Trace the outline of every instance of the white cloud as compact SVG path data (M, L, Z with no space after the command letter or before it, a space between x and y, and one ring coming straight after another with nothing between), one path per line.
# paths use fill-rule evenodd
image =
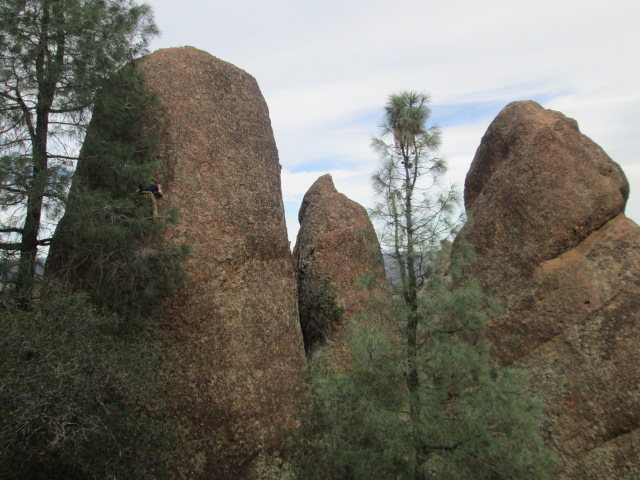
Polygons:
M501 104L520 99L543 98L545 107L556 109L578 120L581 130L601 145L625 170L633 187L627 214L640 221L640 195L634 191L640 187L640 98L637 87L640 81L640 17L636 0L611 0L603 3L580 0L521 2L502 0L436 2L425 0L367 0L308 2L288 0L222 2L150 0L163 35L153 47L192 44L239 66L256 77L267 100L283 167L283 183L290 236L297 230L296 212L305 189L320 175L330 170L339 190L368 207L373 202L368 179L378 161L367 145L375 133L387 94L407 88L431 92L435 103L463 105L474 101ZM482 113L479 117L463 116L461 123L445 128L442 152L449 160L452 180L461 186L478 144L491 118Z

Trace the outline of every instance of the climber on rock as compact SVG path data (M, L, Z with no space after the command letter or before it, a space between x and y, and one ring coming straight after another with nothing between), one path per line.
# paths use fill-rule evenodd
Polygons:
M152 180L152 183L147 186L139 185L137 192L141 194L153 194L157 198L162 198L163 196L161 185L154 180Z
M137 190L137 194L141 194L150 199L151 203L153 221L155 224L158 220L158 208L157 199L161 199L163 196L162 188L160 184L155 181L157 180L152 180L152 183L147 186L140 185Z

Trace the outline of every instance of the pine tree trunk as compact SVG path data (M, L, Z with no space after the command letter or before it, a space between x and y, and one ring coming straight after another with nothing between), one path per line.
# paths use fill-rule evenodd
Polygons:
M47 136L48 124L47 120L48 114L41 115L39 112L35 140L33 144L33 166L27 198L27 210L22 235L18 274L16 282L16 291L21 303L25 306L29 303L32 295L35 279L38 256L38 238L41 222L42 210L45 187L47 180Z
M423 480L418 467L423 463L420 430L421 405L419 395L419 383L417 359L417 336L418 318L417 283L413 231L413 211L412 198L413 192L408 165L408 161L405 161L405 212L406 234L406 262L407 268L406 277L407 281L403 292L406 305L409 309L406 333L407 377L407 386L409 395L410 411L414 449L414 480Z
M39 235L45 191L48 180L48 141L50 116L58 82L64 61L65 49L65 39L64 26L62 22L63 3L45 0L42 4L42 20L39 35L39 47L35 62L38 91L36 107L35 126L31 133L32 155L32 169L30 183L27 192L27 206L21 241L19 267L16 283L16 292L23 307L28 307L33 293L38 256ZM51 26L51 8L58 22L58 27L52 31ZM52 56L51 40L56 47Z

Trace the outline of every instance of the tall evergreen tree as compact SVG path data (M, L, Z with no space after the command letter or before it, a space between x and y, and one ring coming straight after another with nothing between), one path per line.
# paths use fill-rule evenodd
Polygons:
M422 416L419 392L420 382L418 367L418 325L420 316L418 310L418 293L424 281L426 268L430 261L429 257L439 242L451 232L453 210L458 202L454 188L433 194L439 179L446 170L446 161L434 155L440 144L440 130L436 127L427 125L430 115L428 95L414 92L405 92L391 96L385 108L385 117L382 126L382 137L373 139L372 145L381 157L383 163L378 173L373 177L375 190L383 199L376 207L374 215L386 223L388 229L381 242L392 248L392 256L397 263L401 281L401 294L408 312L405 332L407 369L406 378L410 404L410 415L413 420L415 465L424 463L421 435L418 421Z
M461 277L462 266L472 258L469 249L460 238L452 257L447 239L455 233L454 207L457 199L454 189L438 189L438 179L446 170L446 163L434 155L439 144L439 129L426 126L430 115L427 95L407 92L391 96L386 107L383 136L372 143L383 159L381 169L374 177L374 185L381 199L374 212L383 225L382 239L396 259L401 280L394 304L368 316L365 322L352 321L350 348L353 361L348 369L316 365L310 379L306 428L308 441L304 446L312 451L297 461L304 478L333 479L479 480L514 479L540 480L548 478L553 468L553 456L544 446L538 431L541 407L529 394L524 373L512 369L502 369L491 360L488 342L482 340L486 320L482 309L486 303L474 281Z
M148 6L127 0L5 0L0 6L0 128L3 133L0 149L2 160L0 179L0 203L11 208L12 215L4 215L10 221L0 227L4 239L0 246L6 255L19 252L19 266L17 276L17 291L24 304L28 304L33 287L39 245L47 245L50 240L40 238L43 228L43 210L54 207L66 191L68 176L75 160L73 141L81 133L97 90L107 76L145 50L149 38L157 31Z

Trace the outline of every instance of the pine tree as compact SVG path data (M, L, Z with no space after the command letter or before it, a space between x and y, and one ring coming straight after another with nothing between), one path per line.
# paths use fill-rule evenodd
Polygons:
M136 4L129 0L4 0L0 6L0 127L3 135L0 147L2 162L0 177L0 203L13 214L4 216L0 231L3 235L0 247L6 259L19 252L19 265L16 281L16 290L25 306L29 303L35 281L38 247L48 245L50 239L42 238L45 211L51 213L65 193L75 158L73 146L81 135L96 92L106 77L145 50L149 38L157 32L148 6Z
M455 232L454 208L457 197L453 189L438 189L438 179L446 170L446 162L434 155L439 144L439 129L426 126L430 114L427 95L408 92L391 96L387 105L382 138L374 140L373 147L382 155L383 165L374 178L374 186L382 199L373 213L383 225L382 244L387 244L398 264L401 282L393 304L368 315L366 321L351 322L350 352L354 360L348 368L315 365L310 377L305 414L306 442L302 447L314 453L297 457L303 478L332 479L480 480L511 479L542 480L549 477L554 465L553 456L544 446L537 428L542 408L529 393L524 372L501 368L490 358L488 341L483 340L487 302L472 279L463 278L460 272L473 256L463 238L458 238L452 255L449 239Z
M541 405L529 393L526 374L516 369L499 367L490 358L488 341L481 339L486 320L481 308L486 304L475 282L463 283L458 274L464 252L458 251L451 267L456 287L447 276L434 274L425 290L418 295L417 354L414 362L419 386L412 392L407 385L406 339L400 332L406 326L411 313L402 300L393 306L395 324L389 322L389 308L368 314L365 322L355 319L350 323L349 350L352 361L347 369L313 363L305 400L304 441L298 451L297 463L301 478L359 480L382 478L409 480L479 480L516 479L539 480L550 478L555 464L554 456L543 444L539 431ZM416 418L411 407L411 395L416 395L421 415ZM416 454L416 436L420 452Z
M92 122L84 143L63 217L54 235L45 278L40 284L27 311L11 305L0 311L0 462L0 477L11 479L172 478L186 448L174 425L163 419L166 382L170 373L163 363L156 332L148 327L154 324L154 315L163 305L163 301L180 284L186 249L163 246L163 230L171 223L173 214L154 222L147 198L135 192L138 185L146 183L159 166L153 160L155 139L143 126L155 104L133 62L114 74L97 96Z
M385 221L391 238L383 236L383 244L388 243L392 248L392 256L398 264L401 282L401 294L408 313L405 331L407 368L406 377L410 406L410 414L414 428L413 436L414 446L413 451L415 468L425 462L419 428L422 405L419 395L420 381L418 367L418 326L420 317L418 310L418 293L424 281L424 273L430 261L429 256L439 241L451 232L451 215L457 201L455 190L450 189L444 192L434 191L440 178L446 170L446 161L434 155L440 144L440 130L436 127L426 127L430 114L428 95L412 92L404 92L396 95L391 95L385 109L385 119L382 125L382 137L373 139L372 146L380 155L383 163L379 171L373 178L375 191L383 198L374 211L374 216ZM420 478L416 469L415 478Z

